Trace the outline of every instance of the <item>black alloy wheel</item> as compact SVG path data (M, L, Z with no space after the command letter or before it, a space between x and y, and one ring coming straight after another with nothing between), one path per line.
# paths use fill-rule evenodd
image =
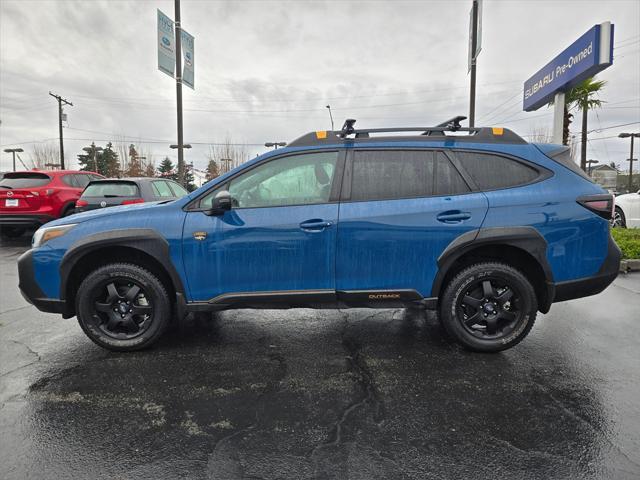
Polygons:
M153 314L153 306L148 300L142 287L127 278L114 278L106 281L96 289L96 296L94 301L95 313L93 317L96 323L96 327L110 337L120 339L130 339L140 335L149 328Z
M614 228L626 228L626 220L623 212L621 208L617 207L616 206L613 215L611 219L611 227Z
M497 352L512 347L524 339L534 324L538 306L535 290L525 275L509 265L496 262L488 262L472 265L460 271L447 285L440 301L440 321L446 332L456 341L470 350L484 352Z
M503 337L512 331L522 319L522 312L519 308L519 294L502 279L494 278L480 278L470 284L464 295L458 296L458 314L462 321L464 328L473 335L479 338L495 339Z
M141 266L128 263L106 264L88 275L79 286L76 297L76 312L80 326L90 339L102 347L116 351L131 351L143 349L155 343L168 327L172 314L171 301L164 284L150 271Z

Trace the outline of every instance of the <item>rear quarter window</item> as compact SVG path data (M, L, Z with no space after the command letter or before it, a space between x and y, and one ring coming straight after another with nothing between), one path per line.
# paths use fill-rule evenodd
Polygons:
M18 172L16 173L10 172L5 174L0 183L0 188L9 189L31 188L44 186L51 182L51 178L47 174L36 172Z
M518 186L533 182L540 176L540 172L532 167L512 159L497 155L488 153L468 152L455 152L455 156L465 170L472 178L480 190L493 190Z

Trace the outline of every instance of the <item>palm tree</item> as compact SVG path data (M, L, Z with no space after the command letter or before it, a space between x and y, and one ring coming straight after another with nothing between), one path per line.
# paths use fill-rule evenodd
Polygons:
M565 127L566 137L568 141L568 129L571 119L567 120L568 111L569 107L574 106L578 107L582 112L582 132L581 155L580 167L586 172L587 123L588 110L601 107L604 101L596 98L606 84L606 81L597 81L592 78L588 78L568 91L565 100Z

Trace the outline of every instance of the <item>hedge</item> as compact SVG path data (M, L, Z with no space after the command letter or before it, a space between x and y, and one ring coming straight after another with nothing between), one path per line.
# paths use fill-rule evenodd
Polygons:
M613 228L612 233L613 237L620 248L624 259L640 259L640 228L634 228L627 229L617 228Z

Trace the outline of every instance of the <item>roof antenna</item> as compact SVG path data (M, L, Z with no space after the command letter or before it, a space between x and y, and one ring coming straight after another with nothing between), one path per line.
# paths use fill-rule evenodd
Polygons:
M331 107L330 105L326 105L327 110L328 109L330 117L331 123L331 130L334 131L334 121L332 116Z
M355 132L354 125L356 121L355 119L346 119L344 124L341 130L340 137L344 139L347 135L352 134Z

